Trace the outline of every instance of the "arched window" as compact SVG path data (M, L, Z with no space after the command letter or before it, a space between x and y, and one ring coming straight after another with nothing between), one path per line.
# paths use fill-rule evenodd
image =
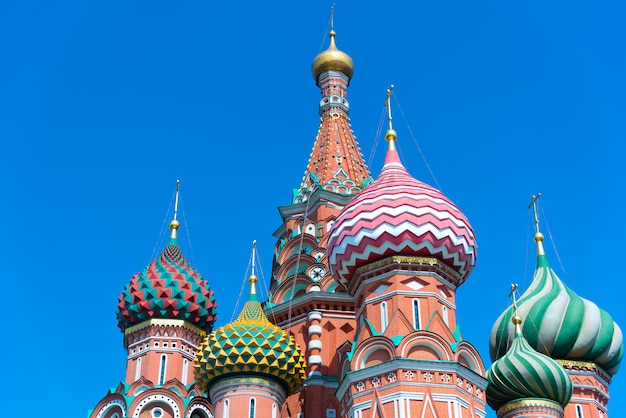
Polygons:
M449 325L449 319L448 310L447 306L443 305L442 308L442 313L443 319L446 325Z
M163 384L165 380L165 372L167 360L167 357L164 353L161 357L160 365L159 378L159 385L163 385Z
M272 405L272 418L277 418L277 405L278 404L274 403Z
M413 315L414 329L420 329L420 307L419 300L417 299L413 299L412 303L413 309Z
M229 418L229 400L227 399L225 400L224 401L224 407L223 411L222 418Z
M577 418L584 418L583 412L582 410L582 406L578 404L576 406L576 414Z
M135 375L134 379L135 381L139 379L141 376L141 366L142 358L140 357L138 357L135 363L135 367L136 367L135 371Z
M187 384L188 372L188 360L186 359L183 360L182 378L182 382L185 386Z
M249 407L249 418L255 418L255 398L250 398Z
M385 331L388 325L388 315L387 302L383 301L380 306L381 324L381 332Z

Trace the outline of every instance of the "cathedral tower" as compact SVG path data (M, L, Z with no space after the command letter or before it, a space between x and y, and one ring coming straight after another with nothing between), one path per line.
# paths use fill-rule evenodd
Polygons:
M216 301L208 282L187 262L178 245L177 234L180 223L176 220L177 204L174 217L170 224L171 235L168 244L157 258L130 280L119 297L117 315L119 327L124 333L124 346L127 352L126 378L114 390L110 390L91 413L89 418L114 418L148 416L158 418L208 418L212 416L210 405L193 379L193 362L198 348L206 333L210 332L216 319Z
M351 345L342 349L341 382L336 395L341 401L341 416L358 417L383 416L407 417L416 416L485 416L485 368L476 349L462 338L456 319L455 293L457 288L465 281L475 265L476 247L474 232L462 212L439 191L411 177L401 163L395 146L396 132L391 128L387 133L388 149L384 166L380 175L344 208L333 227L329 244L329 263L334 275L356 300L356 334Z
M312 74L321 91L321 100L319 105L320 125L301 185L294 193L291 204L279 208L283 223L274 234L278 240L275 249L269 300L266 305L267 314L275 323L293 334L306 353L308 368L308 377L301 392L288 400L288 407L292 417L300 412L309 417L334 417L338 410L338 404L334 396L340 377L337 347L352 340L354 335L354 302L342 284L335 281L329 270L326 251L330 229L340 211L370 180L370 176L349 123L349 105L346 92L354 71L353 60L337 48L334 28L330 33L330 46L313 60Z

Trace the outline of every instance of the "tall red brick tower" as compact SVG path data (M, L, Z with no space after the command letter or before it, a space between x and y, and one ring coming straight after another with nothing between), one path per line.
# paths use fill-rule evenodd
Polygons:
M339 347L341 379L337 392L342 417L412 417L485 416L485 366L476 349L462 338L456 319L455 291L466 279L475 265L476 251L474 232L462 212L439 191L411 177L401 163L395 146L396 134L391 128L387 133L388 149L385 164L380 175L345 207L333 226L328 246L330 267L333 274L355 299L356 313L356 334L351 344Z
M308 377L301 392L287 399L287 407L292 417L301 412L306 417L335 417L339 407L334 395L340 380L339 370L340 358L337 349L353 339L355 327L354 316L354 302L343 285L335 281L329 271L326 251L329 233L334 221L347 202L367 184L370 176L349 123L347 89L353 74L353 63L351 58L335 46L335 30L330 31L330 46L315 58L312 67L313 75L322 95L319 107L321 121L304 177L290 204L279 208L283 223L274 234L278 239L275 249L269 300L266 304L267 316L279 326L293 334L307 355Z
M117 314L119 326L124 333L124 346L127 351L126 378L105 396L90 413L89 418L151 417L156 418L212 418L212 407L194 382L193 367L196 352L206 333L210 332L216 319L216 302L209 284L187 261L178 246L177 233L179 226L175 210L174 219L170 222L171 235L168 244L159 256L131 279L120 295Z
M624 354L623 336L621 330L608 313L592 302L581 297L571 290L556 274L550 266L543 245L544 236L539 230L539 220L537 216L537 196L533 196L532 203L534 208L536 232L534 238L537 249L537 265L531 285L522 295L518 303L518 312L522 322L523 335L534 349L554 359L568 372L573 384L573 394L569 402L564 407L564 418L608 418L609 387L612 377L617 371ZM510 306L498 319L492 329L490 341L491 356L494 361L503 357L514 339L515 331L510 319L514 316L515 306Z

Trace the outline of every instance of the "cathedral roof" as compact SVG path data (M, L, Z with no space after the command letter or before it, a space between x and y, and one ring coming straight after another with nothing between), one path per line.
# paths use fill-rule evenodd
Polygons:
M347 87L353 71L352 59L335 47L335 32L331 29L330 36L331 40L329 48L317 56L313 63L313 71L318 85L323 93L319 108L321 119L320 125L300 188L295 191L293 203L304 202L313 192L318 187L333 192L348 195L358 193L371 178L357 142L350 125L348 116L349 110L349 104L347 98Z
M579 296L567 287L550 267L542 245L543 235L539 231L534 235L538 250L537 267L531 285L521 297L518 303L518 315L522 318L524 335L531 346L555 359L564 359L593 362L612 375L618 370L620 362L624 355L623 337L620 329L608 313L593 303ZM505 354L515 331L510 323L514 308L511 306L499 317L492 329L490 341L490 352L492 360L499 358Z
M224 377L235 375L260 375L271 378L283 385L289 395L299 390L306 376L304 355L294 337L268 320L257 297L255 287L257 277L253 274L249 279L251 290L248 300L238 318L233 322L217 329L208 335L199 347L194 366L196 382L207 392L214 382Z
M512 322L516 330L512 344L504 356L495 361L487 373L488 384L486 393L488 404L495 410L509 402L521 399L536 398L553 401L565 407L572 395L573 387L572 381L565 369L554 360L534 350L525 339L520 326L521 318L515 315Z
M211 331L217 315L214 294L208 283L196 269L188 263L177 243L176 231L179 227L179 222L175 220L170 223L171 237L168 244L157 258L141 271L133 276L119 297L117 313L118 325L123 331L132 326L151 319L174 319L183 320L205 331Z
M477 249L473 229L460 209L436 189L411 177L400 161L395 145L395 131L391 130L387 134L389 145L384 166L379 176L345 206L333 226L329 243L329 263L335 277L346 285L359 267L393 255L399 255L433 257L450 267L460 275L459 285L465 280L475 265Z

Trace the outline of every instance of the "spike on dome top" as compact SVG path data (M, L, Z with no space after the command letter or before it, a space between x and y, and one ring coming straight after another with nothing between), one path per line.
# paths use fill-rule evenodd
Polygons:
M208 335L201 344L197 353L194 367L195 379L200 386L207 394L214 383L222 378L235 375L260 375L279 382L285 389L287 396L299 390L306 376L304 355L294 337L268 320L257 297L256 288L257 277L253 273L249 278L250 290L248 299L237 319L233 322L217 329Z
M564 407L571 398L573 389L572 380L564 369L553 359L536 351L526 342L520 326L522 321L519 316L514 315L511 322L515 329L514 340L506 354L495 362L487 373L488 384L486 394L488 404L495 410L510 402L523 399L546 399L557 403Z
M133 276L118 299L117 319L119 326L124 332L130 327L151 319L172 319L183 320L204 331L211 331L214 323L217 318L217 303L209 284L195 268L189 264L178 246L177 234L180 224L176 217L176 211L173 219L170 223L171 234L168 244L157 258L141 271ZM176 201L178 201L178 184Z
M344 52L340 50L336 47L335 39L336 33L332 28L329 34L330 40L329 46L327 49L316 56L312 64L312 71L314 78L317 84L320 75L327 71L340 71L348 77L348 82L352 77L354 70L354 66L352 58Z
M334 276L347 287L358 268L393 255L432 257L437 259L459 274L459 285L465 281L475 264L477 248L473 230L463 213L438 190L411 177L401 162L395 144L397 135L391 128L387 133L388 148L384 166L379 176L345 206L333 226L329 243L329 263Z
M522 330L527 341L534 349L555 359L593 362L611 375L615 374L624 355L623 335L621 330L609 314L592 302L577 295L562 282L550 266L543 248L543 236L537 227L534 237L537 247L537 265L531 285L518 300L518 314L523 320ZM506 354L509 343L513 338L515 331L510 322L514 312L514 307L510 305L500 316L492 328L490 339L490 354L493 361Z

